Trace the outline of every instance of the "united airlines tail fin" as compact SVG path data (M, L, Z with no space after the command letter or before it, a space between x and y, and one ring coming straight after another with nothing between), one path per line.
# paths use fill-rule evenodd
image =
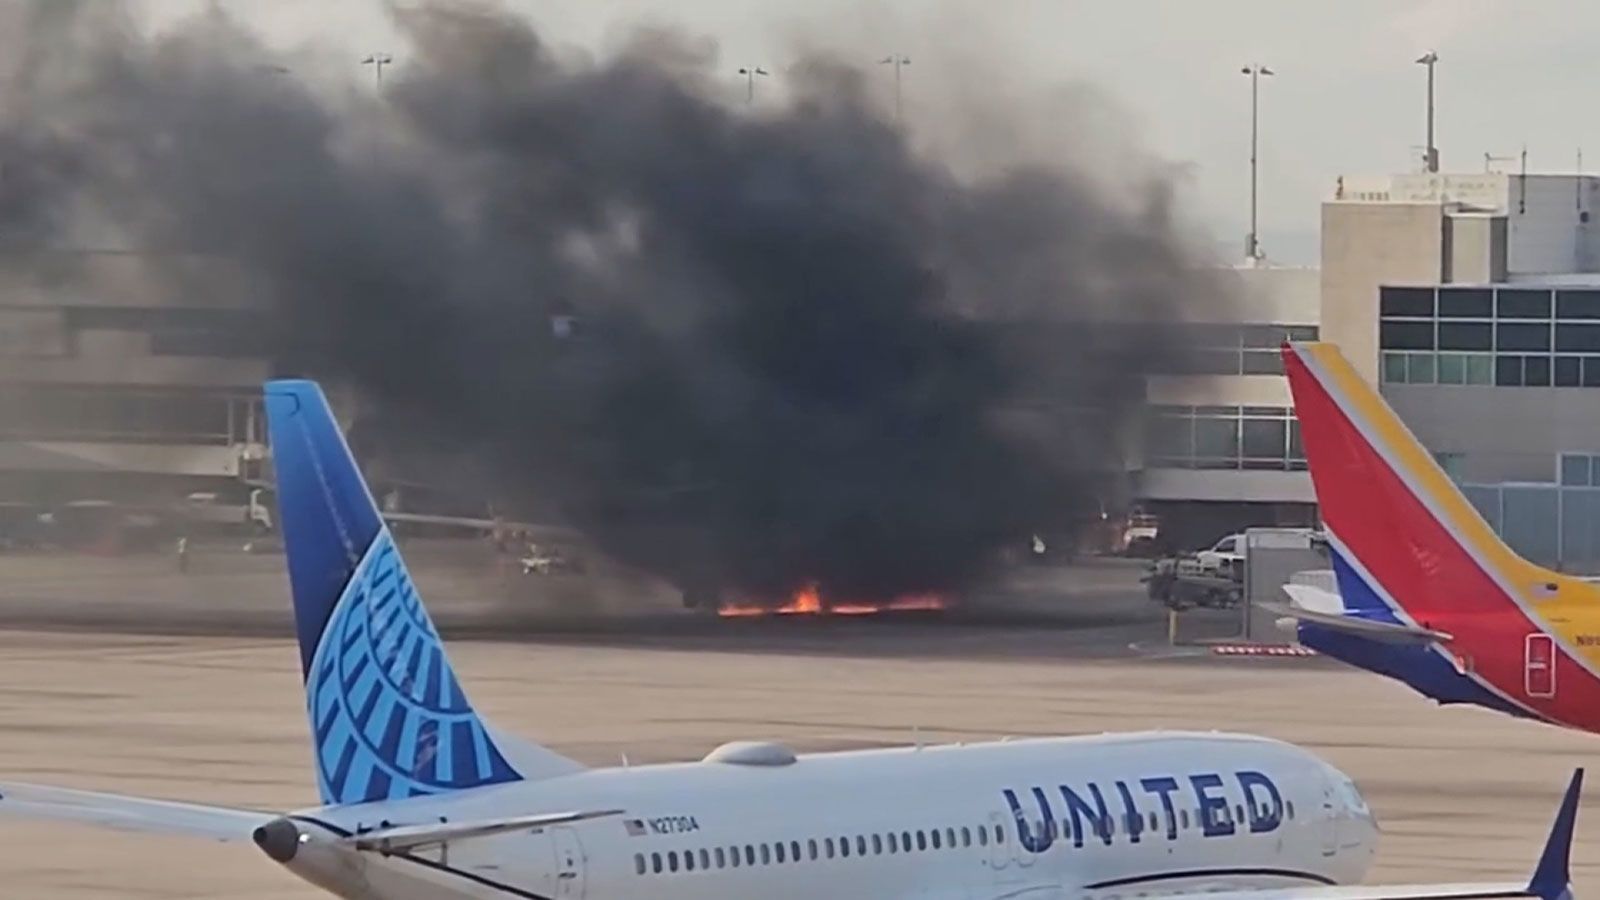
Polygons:
M1534 606L1557 598L1600 597L1592 586L1521 559L1500 538L1373 387L1358 374L1333 343L1298 343L1284 347L1283 354L1303 443L1330 547L1346 614L1447 632L1470 648L1479 640L1504 641L1505 634L1477 634L1485 628L1506 626L1502 613L1517 613L1527 618L1525 632L1549 631Z
M479 717L464 694L433 625L320 388L310 381L286 380L267 383L266 404L286 552L322 802L342 804L417 796L566 773L583 768L539 746L513 746Z

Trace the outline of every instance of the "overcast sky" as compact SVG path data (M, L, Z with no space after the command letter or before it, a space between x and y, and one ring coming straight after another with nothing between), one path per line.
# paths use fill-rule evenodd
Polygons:
M1151 154L1181 165L1188 208L1231 254L1241 247L1248 213L1249 86L1239 67L1259 60L1278 73L1262 83L1261 208L1263 243L1269 255L1292 262L1314 262L1318 206L1339 174L1413 171L1423 142L1425 72L1413 59L1431 48L1440 53L1438 139L1446 171L1483 171L1485 152L1511 156L1527 146L1532 171L1572 171L1579 146L1589 147L1589 171L1600 169L1600 114L1592 88L1600 79L1592 34L1600 33L1600 4L1581 0L877 0L505 0L555 41L603 51L633 24L668 24L715 41L733 93L744 90L734 70L749 63L773 69L775 82L805 46L819 46L869 65L890 52L911 57L904 83L906 118L919 131L953 81L969 90L993 88L995 105L1012 104L1059 129L1118 127ZM368 49L391 50L401 68L405 53L378 0L215 0L260 27L280 47L324 44L349 57L351 69ZM1051 97L1082 95L1085 83L1103 90L1119 114L1052 116ZM159 19L196 8L207 0L142 0ZM888 98L893 76L882 66L882 89Z

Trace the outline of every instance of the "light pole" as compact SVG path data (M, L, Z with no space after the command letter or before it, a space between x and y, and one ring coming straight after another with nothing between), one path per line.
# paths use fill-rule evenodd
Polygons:
M373 66L375 76L375 87L381 89L383 67L393 64L393 57L387 52L374 52L361 60L361 64Z
M1241 73L1248 76L1251 82L1250 166L1250 226L1246 243L1246 258L1253 261L1263 259L1260 247L1258 225L1258 166L1259 104L1259 80L1261 76L1271 76L1275 73L1264 65L1252 64L1242 68Z
M911 62L909 58L902 54L892 54L880 60L880 65L893 65L894 77L894 106L896 123L901 120L902 112L902 68Z
M1431 50L1414 61L1418 64L1426 66L1427 70L1426 127L1426 144L1424 152L1425 171L1436 174L1439 170L1439 156L1435 141L1435 68L1439 58L1437 53Z
M765 69L759 66L753 66L751 67L742 67L738 70L739 74L745 76L747 83L747 105L753 103L754 89L754 80L756 76L768 76L769 74Z

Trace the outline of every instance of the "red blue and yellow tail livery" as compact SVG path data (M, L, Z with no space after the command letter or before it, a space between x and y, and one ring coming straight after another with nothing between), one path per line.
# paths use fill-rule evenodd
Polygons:
M1585 730L1600 731L1600 586L1538 566L1518 556L1501 540L1378 393L1330 343L1296 343L1282 351L1305 450L1328 539L1339 595L1332 609L1298 596L1295 610L1301 642L1339 660L1398 679L1441 703L1472 703L1516 715Z

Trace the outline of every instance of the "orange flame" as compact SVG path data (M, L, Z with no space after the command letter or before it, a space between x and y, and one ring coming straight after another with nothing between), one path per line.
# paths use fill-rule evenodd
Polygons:
M752 604L725 603L718 610L719 616L727 618L756 617L774 615L846 615L857 616L899 611L935 611L946 609L944 598L937 594L909 594L896 596L880 602L855 602L825 603L816 585L809 585L796 591L786 603L776 607Z

